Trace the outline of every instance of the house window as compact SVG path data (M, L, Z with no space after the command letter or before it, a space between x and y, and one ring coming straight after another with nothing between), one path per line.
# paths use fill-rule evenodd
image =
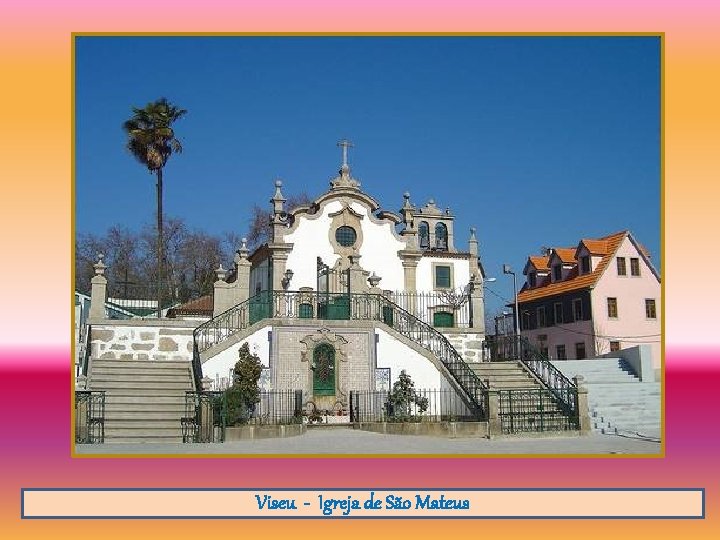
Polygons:
M562 266L559 264L553 266L553 277L555 281L561 281L562 279Z
M585 342L577 342L575 345L576 359L581 360L586 358Z
M439 250L448 250L448 237L447 228L444 223L437 223L435 230L435 236L436 248Z
M608 318L618 318L618 311L617 298L613 297L607 297L607 308Z
M557 324L562 324L563 322L563 308L562 303L559 302L554 304L554 323Z
M453 313L445 312L436 312L433 316L433 326L440 328L447 328L454 327L454 317Z
M640 270L639 259L637 258L630 258L630 262L631 274L633 276L640 276Z
M617 275L620 276L625 276L627 275L626 268L626 261L624 257L617 257L616 261L617 263Z
M418 230L419 242L419 247L422 249L429 249L430 246L429 227L427 222L424 221L419 224Z
M548 349L546 346L542 346L541 344L539 351L540 349L540 354L541 354L543 358L548 359Z
M537 324L538 328L541 328L546 327L546 313L545 308L546 307L542 306L537 308L536 312L537 320Z
M567 358L566 353L566 349L564 344L560 345L556 345L556 356L558 360L566 360Z
M657 319L656 312L656 306L655 299L645 299L646 318L651 319Z
M620 342L618 341L610 341L610 352L616 352L620 350Z
M537 277L535 272L530 272L528 275L528 283L530 287L536 287L537 281Z
M335 235L336 240L341 246L346 247L350 247L354 245L357 239L357 235L355 230L351 227L347 226L341 226L336 230Z
M530 329L530 312L528 311L523 311L522 314L522 327L525 331Z
M583 320L583 310L582 299L578 298L573 300L573 309L574 321L579 321Z
M590 257L591 256L587 255L581 257L580 260L581 267L581 271L583 274L590 273L591 269L590 261Z
M452 287L451 272L451 266L436 265L435 268L435 289L448 289Z

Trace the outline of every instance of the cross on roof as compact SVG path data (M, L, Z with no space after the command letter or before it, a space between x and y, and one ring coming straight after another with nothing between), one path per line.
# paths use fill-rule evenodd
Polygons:
M345 138L337 143L337 146L342 147L342 167L348 167L347 156L348 148L353 147L352 143Z

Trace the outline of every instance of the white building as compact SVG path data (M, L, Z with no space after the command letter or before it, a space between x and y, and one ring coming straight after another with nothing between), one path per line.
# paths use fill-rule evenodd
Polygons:
M390 388L403 369L410 374L417 388L468 390L467 362L479 362L484 338L483 276L474 229L465 251L457 248L451 211L440 209L432 199L421 208L413 205L407 192L399 212L383 210L374 198L361 190L360 183L350 175L345 145L339 175L330 181L330 189L316 198L310 205L292 209L286 208L280 180L271 201L271 241L250 254L244 244L238 252L229 278L220 270L214 293L214 317L195 330L195 342L202 361L202 374L213 381L227 380L243 343L247 343L264 364L263 385L269 389L302 390L306 400L320 409L346 409L349 392Z

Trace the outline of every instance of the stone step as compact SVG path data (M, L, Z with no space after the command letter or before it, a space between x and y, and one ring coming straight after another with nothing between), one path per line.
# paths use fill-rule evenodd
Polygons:
M140 402L120 403L106 403L105 408L106 412L115 411L129 412L140 411L173 412L182 413L185 409L184 401L172 403L155 403L144 401Z
M186 391L191 390L190 388L184 389L148 388L111 388L99 387L101 388L92 387L92 390L102 390L106 391L106 401L111 397L155 397L153 396L164 397L173 396L184 400Z
M185 381L164 382L142 381L118 381L114 380L106 381L101 381L97 383L91 379L91 388L94 390L104 390L108 391L128 389L147 390L192 390L192 385L191 381L186 379Z
M106 443L110 439L145 438L182 437L182 430L179 420L176 427L120 427L108 426L106 421L105 432Z
M181 416L174 418L117 418L113 416L109 417L106 414L105 423L105 428L106 432L109 430L126 429L133 430L156 430L160 432L171 429L181 430Z
M116 375L120 376L129 374L136 375L148 375L152 376L159 375L185 375L192 372L189 366L161 368L147 368L143 367L133 368L121 366L101 366L101 367L92 367L92 373L94 376L99 375Z
M189 361L174 360L152 361L124 360L112 359L92 358L91 363L93 369L97 367L118 367L155 369L170 368L187 368L193 364Z
M146 444L156 444L179 443L183 443L182 435L143 436L133 436L123 435L118 437L114 436L109 436L106 434L105 439L105 443L120 444L139 444L137 443Z
M154 427L156 421L166 421L176 423L185 415L185 410L158 411L153 409L146 408L142 410L134 410L130 411L124 410L105 410L105 421L107 426L109 422L117 427L116 421L132 421L147 422L149 425L151 420Z
M92 376L92 383L95 385L100 385L105 382L151 382L155 381L159 383L174 382L189 382L190 378L187 373L173 374L174 373L140 374L127 373L119 374L98 374L93 371Z
M107 394L105 400L106 407L112 405L142 404L155 405L180 405L185 403L185 393L179 393L173 390L173 393L164 395L150 394L141 394L135 393L123 395L115 393Z

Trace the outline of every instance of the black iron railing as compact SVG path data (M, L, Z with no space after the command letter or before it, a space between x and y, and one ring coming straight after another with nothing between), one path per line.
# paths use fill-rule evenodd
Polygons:
M491 342L491 357L494 361L509 360L518 360L559 400L563 403L567 411L577 413L577 386L561 372L540 350L533 346L525 336L492 336Z
M470 296L467 291L449 290L445 291L395 291L388 296L392 301L424 322L437 327L444 327L467 328L471 326L471 307Z
M350 402L350 422L421 422L468 421L479 421L478 417L462 398L454 390L434 389L414 389L415 396L419 399L409 399L404 403L398 403L396 399L391 399L391 393L387 391L351 391L349 396Z
M158 305L158 287L153 284L138 284L122 282L108 282L106 306L109 318L114 319L141 318L156 318L163 317L164 312L178 303L177 294L169 287L165 287L161 292L161 301Z
M185 414L181 420L183 443L213 443L224 442L226 429L231 426L232 418L238 419L238 424L263 425L298 424L303 422L303 395L301 390L260 391L259 400L250 411L244 411L240 414L231 414L227 391L186 391Z
M185 413L181 421L183 443L209 443L224 442L225 432L225 402L222 392L204 391L187 391L185 399Z
M76 376L81 375L87 377L91 352L91 326L86 324L84 332L85 332L84 337L81 343L80 358L80 362Z
M477 416L487 418L487 387L467 364L443 334L384 296L376 294L332 294L319 296L311 292L297 291L264 291L216 316L196 328L193 335L194 343L193 363L196 388L201 388L202 375L200 354L223 341L236 332L244 329L265 318L315 319L330 320L371 320L383 322L394 330L430 352L441 362L458 384Z
M105 391L75 390L75 442L79 444L100 444L104 442Z
M513 434L527 432L566 431L579 429L579 422L577 402L577 390L567 392L573 405L570 409L549 389L539 388L535 389L506 389L498 390L499 404L498 414L503 434Z

